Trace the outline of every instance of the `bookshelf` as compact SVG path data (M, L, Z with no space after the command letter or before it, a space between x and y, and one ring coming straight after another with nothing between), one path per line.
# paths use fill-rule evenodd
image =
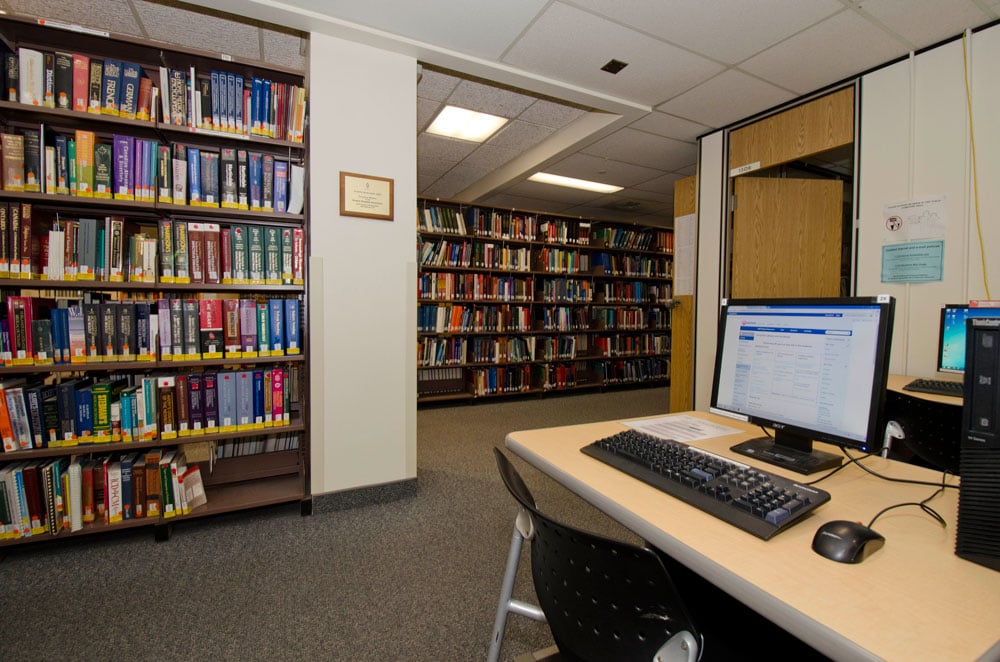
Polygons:
M305 93L303 72L121 36L52 28L20 17L2 17L0 27L5 83L0 104L3 167L0 171L0 289L2 293L0 363L0 547L149 525L164 540L174 522L277 503L300 502L308 513L307 281L305 271L308 231L306 196ZM206 502L183 496L200 482Z
M670 307L673 266L673 235L669 229L427 199L418 199L418 402L429 402L632 385L663 385L669 383L670 339Z

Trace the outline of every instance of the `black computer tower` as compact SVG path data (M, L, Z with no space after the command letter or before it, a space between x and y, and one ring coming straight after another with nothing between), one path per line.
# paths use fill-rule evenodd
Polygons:
M963 558L1000 571L1000 319L969 319L967 323L967 341L960 469L961 476L956 541L956 554Z

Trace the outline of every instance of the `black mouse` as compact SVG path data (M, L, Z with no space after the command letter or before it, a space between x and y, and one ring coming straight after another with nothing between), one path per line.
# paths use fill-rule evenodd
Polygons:
M824 524L817 530L812 543L812 549L822 556L841 563L859 563L884 545L885 540L883 536L866 526L858 522L842 520L834 520Z

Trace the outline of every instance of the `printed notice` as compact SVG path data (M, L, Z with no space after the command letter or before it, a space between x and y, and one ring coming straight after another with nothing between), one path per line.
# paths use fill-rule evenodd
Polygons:
M917 241L886 245L882 246L882 260L881 283L923 282L941 281L943 277L943 265L944 243L942 239L935 241Z
M393 220L393 179L344 172L340 172L341 201L341 215L386 220Z
M708 421L685 414L679 414L656 418L623 422L628 427L658 437L685 443L743 432L738 429Z

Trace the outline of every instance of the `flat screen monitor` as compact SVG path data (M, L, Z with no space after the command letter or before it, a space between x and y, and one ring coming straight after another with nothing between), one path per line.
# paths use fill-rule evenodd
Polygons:
M938 370L943 372L958 373L963 373L965 368L966 338L966 321L970 318L1000 318L1000 308L990 307L977 307L973 308L965 304L947 304L941 309L941 315L938 354Z
M840 466L842 456L813 449L813 440L850 447L867 452L881 447L881 430L894 312L894 299L886 294L874 297L795 299L723 299L720 316L711 406L712 411L773 429L775 434L747 441L732 448L737 452L805 474Z

